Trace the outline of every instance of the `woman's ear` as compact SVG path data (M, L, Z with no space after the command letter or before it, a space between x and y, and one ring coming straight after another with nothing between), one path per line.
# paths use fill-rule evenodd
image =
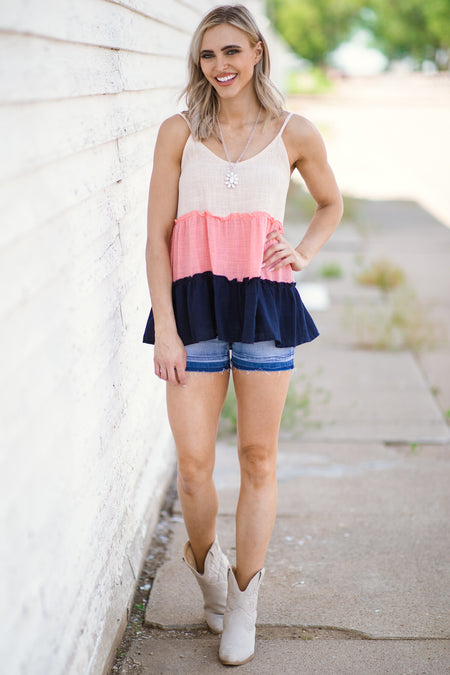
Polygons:
M263 53L263 46L261 41L257 41L259 42L255 45L255 65L261 60Z

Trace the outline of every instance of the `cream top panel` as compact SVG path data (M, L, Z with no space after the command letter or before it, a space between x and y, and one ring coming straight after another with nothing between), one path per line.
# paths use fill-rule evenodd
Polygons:
M290 179L290 169L288 156L282 137L282 133L291 115L289 114L277 136L261 151L254 156L235 165L235 171L239 177L239 184L232 190L225 186L224 180L229 167L228 162L217 156L202 143L189 136L184 149L179 184L179 196L177 218L192 211L209 212L217 216L224 217L232 213L264 212L283 223L285 206Z

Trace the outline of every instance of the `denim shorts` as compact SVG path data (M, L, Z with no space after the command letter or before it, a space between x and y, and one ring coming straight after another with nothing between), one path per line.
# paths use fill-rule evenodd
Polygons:
M250 344L237 342L229 343L216 338L184 346L187 353L187 365L186 370L192 372L219 372L230 369L231 366L240 370L253 371L280 371L294 369L294 347L276 347L274 341L263 341Z

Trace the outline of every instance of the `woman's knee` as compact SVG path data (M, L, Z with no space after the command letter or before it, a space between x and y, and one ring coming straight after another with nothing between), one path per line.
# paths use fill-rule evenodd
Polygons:
M177 474L178 484L185 494L195 494L199 491L212 480L214 465L208 462L201 462L196 459L178 458L177 469Z
M276 448L262 444L249 444L240 447L239 452L242 480L246 481L252 484L256 487L259 485L276 480Z

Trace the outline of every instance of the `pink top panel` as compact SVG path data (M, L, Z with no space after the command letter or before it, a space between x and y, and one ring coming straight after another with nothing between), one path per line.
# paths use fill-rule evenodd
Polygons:
M293 282L294 278L292 269L289 264L273 272L262 266L265 249L269 245L266 241L267 235L273 231L284 232L281 223L266 213L262 212L246 213L232 213L225 217L215 216L208 212L192 211L177 219L174 226L171 243L171 258L173 281L209 271L218 276L223 276L230 280L241 281L245 278L259 278L279 282Z

